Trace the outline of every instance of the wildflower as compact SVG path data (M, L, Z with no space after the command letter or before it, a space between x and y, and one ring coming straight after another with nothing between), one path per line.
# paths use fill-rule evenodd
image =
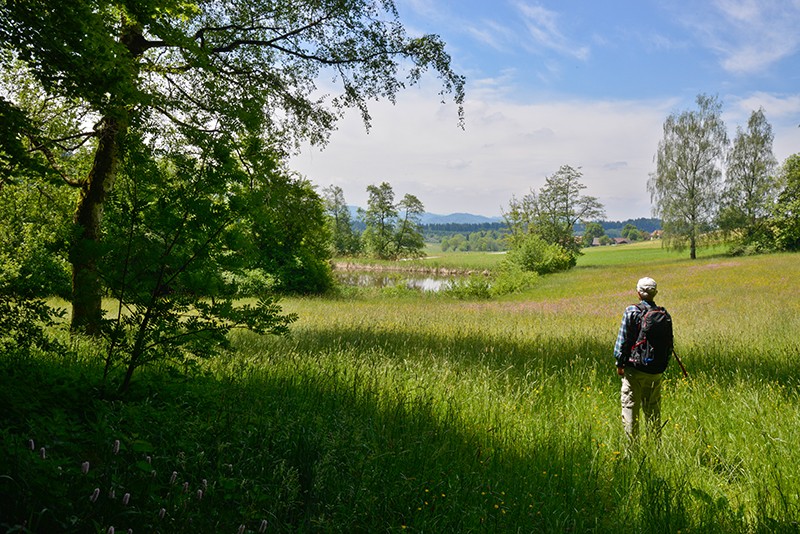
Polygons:
M41 447L40 450L40 456L42 459L46 459L46 451L45 447Z
M243 524L241 524L237 532L239 533L237 534L244 534L245 530L245 525Z
M183 485L183 489L184 493L188 493L189 489L189 482L187 481L185 481Z
M90 501L93 503L95 503L99 497L100 491L100 489L96 487L90 497Z
M112 526L110 526L107 531L107 534L114 534L115 532L115 528Z
M202 483L201 483L204 490L207 490L208 486L208 484L207 479L202 479Z
M29 448L31 451L35 451L35 443L33 439L29 439L28 444Z
M202 489L198 489L196 493L197 497L198 500L202 500L203 495L203 491Z
M130 493L125 493L122 499L122 504L126 506L128 505L130 498Z
M158 515L159 519L163 519L164 518L166 513L166 509L165 508L161 508Z
M81 466L81 470L83 474L87 474L89 470L90 466L90 464L88 461L84 461Z
M146 457L146 461L149 465L150 464L152 463L152 459L150 455L147 455Z
M175 471L173 471L171 476L170 479L170 484L174 484L176 482L177 476L177 472Z
M120 442L118 439L114 441L113 448L113 452L115 455L119 453L120 447Z
M267 520L265 519L264 518L261 522L258 532L259 533L265 533L267 528Z
M115 489L113 488L112 487L109 491L109 498L113 500L114 498L115 500Z

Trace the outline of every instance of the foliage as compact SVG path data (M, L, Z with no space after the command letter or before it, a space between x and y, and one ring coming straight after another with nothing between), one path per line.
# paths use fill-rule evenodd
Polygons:
M787 250L800 250L800 154L793 154L786 159L781 169L781 180L783 187L773 210L773 215L770 223L771 231L774 236L775 245L780 249Z
M411 194L406 194L397 206L398 218L396 225L394 239L395 244L394 248L398 257L419 257L423 255L424 243L422 227L420 222L421 217L424 213L424 207L421 201L415 196Z
M625 238L631 241L638 241L644 239L641 231L633 225L629 223L622 229L621 233L621 237Z
M158 161L151 157L152 150L143 144L131 147L120 175L118 187L110 199L101 269L106 276L105 282L118 307L116 313L104 323L103 333L106 343L106 376L121 364L125 374L118 389L127 391L136 368L157 360L188 363L194 359L216 355L227 343L227 333L234 328L247 328L257 332L285 333L294 316L282 316L273 296L263 295L256 305L233 305L233 289L225 287L224 273L241 271L252 265L246 248L258 248L263 242L263 232L248 240L248 222L255 228L264 212L255 208L264 204L262 186L269 187L270 178L282 177L277 169L258 168L250 161L255 176L248 175L228 150L226 142L209 136L199 136L194 146L180 146L180 151L167 151Z
M481 231L474 231L465 236L459 233L452 234L441 237L440 245L443 253L449 250L465 252L469 251L482 252L496 252L506 250L506 245L505 234L495 230L485 230Z
M542 249L538 242L555 245L572 258L565 263L560 260L548 261L553 267L566 268L575 264L575 259L580 253L580 244L574 237L575 225L580 222L585 223L591 220L601 219L604 215L604 208L595 197L582 195L581 191L587 187L578 181L582 175L579 169L564 165L554 174L546 179L546 183L537 194L534 189L520 200L512 197L508 212L503 214L510 232L509 241L511 249L528 248L514 255L528 268L535 264L541 264L540 260L531 260L532 255L548 255L554 258L561 253L539 251L534 253L534 249ZM542 239L530 241L530 237L535 235ZM551 267L544 267L545 271Z
M742 248L763 245L766 241L766 220L775 202L779 187L779 181L774 171L777 165L772 149L773 137L771 125L766 119L763 109L751 113L746 132L738 126L731 150L728 154L725 187L723 192L718 224L721 230L734 235L736 246Z
M605 230L602 225L598 222L590 222L585 225L583 236L583 246L588 247L592 245L595 238L602 238L605 234Z
M392 238L394 231L394 220L398 217L394 201L394 193L391 185L383 181L379 186L372 184L367 187L368 197L366 210L361 210L360 215L367 227L362 236L364 243L364 248L366 252L382 259L395 257L392 247Z
M224 4L175 0L137 2L76 0L62 7L43 0L25 1L11 0L0 3L0 70L21 68L38 86L32 94L24 89L4 97L0 110L11 126L3 128L0 160L15 160L3 165L38 171L23 154L32 149L48 170L79 190L75 215L76 229L69 256L73 272L72 330L98 336L102 315L103 273L97 270L102 248L102 219L109 193L113 190L122 155L142 136L141 126L155 120L159 127L147 130L155 145L171 143L172 136L214 131L234 137L246 133L281 142L284 151L303 139L323 144L346 108L356 108L369 125L368 101L383 98L391 100L408 84L416 84L427 70L435 71L442 82L442 93L452 93L461 114L465 80L453 71L442 41L435 35L409 36L403 29L392 1L358 0L354 2L304 0L288 4L266 0L238 0ZM37 109L50 102L69 103L62 116L76 116L67 129L52 133L47 123L31 120ZM340 89L331 97L319 98L316 83L317 77L333 78ZM61 165L75 156L75 147L90 155L86 168Z
M378 259L396 259L402 257L420 257L424 248L423 234L420 219L424 211L424 206L415 195L406 194L400 202L394 203L394 192L392 186L385 181L378 185L368 185L367 190L368 194L367 209L359 211L366 228L362 236L365 251Z
M696 258L696 250L703 234L709 229L716 215L717 199L720 193L721 164L728 142L727 133L721 115L721 104L716 98L701 94L696 99L698 109L670 115L664 122L663 133L656 156L656 171L651 175L647 186L651 196L655 214L662 219L665 244L678 249L684 249L688 243L691 259Z
M18 178L16 182L0 187L0 217L3 221L0 231L0 280L13 281L8 283L18 295L34 298L46 298L53 295L68 299L70 293L70 281L66 253L71 230L66 207L71 200L62 188L48 184L33 185Z
M329 231L332 237L333 249L333 253L338 256L350 256L355 255L360 252L360 238L354 230L349 207L345 200L343 190L337 186L332 185L323 189L323 197L328 221Z
M576 265L576 257L559 244L547 242L543 237L537 234L530 234L516 242L515 246L508 254L508 260L521 266L523 270L534 272L541 275L567 270Z
M490 288L490 292L493 297L523 293L533 288L539 282L539 276L537 272L523 269L518 262L503 260L493 274Z

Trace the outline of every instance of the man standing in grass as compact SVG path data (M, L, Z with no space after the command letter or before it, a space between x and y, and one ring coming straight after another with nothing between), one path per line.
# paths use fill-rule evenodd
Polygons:
M658 291L656 281L646 276L637 282L637 292L641 302L637 305L628 306L624 313L614 349L617 374L622 377L621 396L622 418L626 434L633 442L638 436L638 417L640 409L644 412L647 427L657 440L661 430L660 413L662 375L668 364L673 342L671 318L664 308L656 306L654 299Z

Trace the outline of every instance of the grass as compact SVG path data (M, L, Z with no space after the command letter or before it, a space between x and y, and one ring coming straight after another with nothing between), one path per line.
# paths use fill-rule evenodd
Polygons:
M793 292L800 270L795 254L729 258L707 251L696 262L649 244L589 250L571 272L544 277L528 293L487 301L464 301L403 291L357 292L346 299L297 298L284 300L284 308L301 316L288 339L236 334L237 351L179 376L157 366L145 369L124 401L100 397L99 364L80 356L4 356L0 362L0 403L6 408L0 421L0 529L24 525L31 531L105 531L222 532L378 532L797 532L800 507L800 411L797 366L800 308ZM659 301L674 315L678 350L691 375L683 380L674 363L668 371L663 412L666 425L660 446L645 440L640 451L627 451L619 417L619 384L610 352L624 305L633 302L635 281L644 274L659 280Z

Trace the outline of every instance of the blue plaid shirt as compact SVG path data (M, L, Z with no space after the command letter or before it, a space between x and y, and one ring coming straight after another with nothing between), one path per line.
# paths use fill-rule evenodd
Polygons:
M635 305L631 305L625 309L620 327L614 348L614 356L617 367L624 367L629 358L631 348L635 340L635 336L638 336L637 325L639 321L640 309ZM655 307L654 301L644 301L643 299L642 303L649 307Z

